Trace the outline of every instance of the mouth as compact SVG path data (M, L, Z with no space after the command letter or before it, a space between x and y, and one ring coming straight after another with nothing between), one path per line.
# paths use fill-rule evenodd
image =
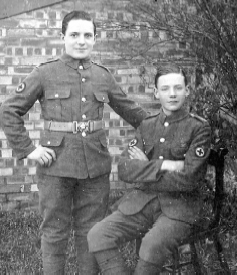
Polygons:
M77 51L86 51L86 49L82 48L77 49L79 48L74 49Z

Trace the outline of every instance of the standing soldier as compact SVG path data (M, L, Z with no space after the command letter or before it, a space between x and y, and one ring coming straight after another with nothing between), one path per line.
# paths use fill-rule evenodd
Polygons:
M172 64L159 68L155 78L155 97L159 99L162 107L158 114L146 118L138 128L135 139L131 141L128 147L122 154L118 167L119 177L126 182L135 184L134 190L122 198L117 211L95 225L88 234L89 250L94 253L102 271L102 275L127 275L129 272L117 248L119 243L143 237L139 254L139 260L134 275L154 275L159 274L166 258L175 251L185 238L190 234L192 226L199 222L201 209L203 204L201 187L204 182L210 148L210 127L206 120L190 113L183 107L186 97L189 93L186 76L178 66Z
M1 108L1 120L4 131L11 146L19 159L27 158L38 162L37 168L40 212L43 218L41 226L42 235L41 242L44 274L64 274L65 260L65 253L70 232L71 220L75 234L75 242L79 272L85 275L98 274L97 265L93 255L89 253L86 237L89 230L94 224L104 218L107 210L109 191L109 175L111 171L111 158L107 149L106 136L103 126L103 108L105 102L117 113L129 123L136 128L147 115L145 111L132 101L128 99L125 93L119 88L110 72L105 68L92 62L90 58L96 39L96 26L88 13L81 11L72 11L65 16L62 23L62 36L65 46L65 54L58 59L46 62L35 68L18 87L12 97L5 101ZM41 137L39 146L35 147L27 134L22 117L27 113L37 100L40 102L44 121L44 130Z

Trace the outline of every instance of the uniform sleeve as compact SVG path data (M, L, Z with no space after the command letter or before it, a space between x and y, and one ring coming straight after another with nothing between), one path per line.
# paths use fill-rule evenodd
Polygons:
M148 113L137 103L129 99L116 82L113 76L111 74L111 90L109 94L109 100L110 100L109 104L112 109L125 120L134 127L137 128L140 124L142 120L148 116Z
M207 122L197 129L193 136L193 139L189 148L186 154L184 164L184 170L175 172L165 172L157 183L157 191L180 192L190 192L200 187L200 182L203 182L206 174L209 154L210 154L211 140L211 129Z
M6 136L8 140L10 146L14 151L18 159L24 158L34 150L36 149L28 135L24 126L24 121L22 117L26 114L29 110L40 97L42 92L40 77L39 69L35 68L24 80L18 87L14 93L3 103L0 109L0 117L1 125Z
M200 181L203 181L207 168L207 160L210 152L211 132L210 128L208 124L202 125L193 133L193 139L186 154L184 164L184 170L175 172L161 171L161 167L163 160L139 161L141 160L130 160L128 155L127 148L122 154L118 166L118 174L120 179L129 183L134 183L155 184L156 186L155 190L159 192L189 192L199 187ZM137 139L140 141L137 146L142 149L141 143L142 144L140 135L138 131Z
M128 150L128 146L123 152L120 157L118 165L118 175L120 179L128 183L148 183L153 182L159 180L159 179L163 173L161 170L161 166L163 162L163 160L159 160L159 159L147 161L135 159L130 159L129 157ZM141 137L140 130L138 127L136 134L136 138L137 142L136 146L142 150L144 152L142 139Z

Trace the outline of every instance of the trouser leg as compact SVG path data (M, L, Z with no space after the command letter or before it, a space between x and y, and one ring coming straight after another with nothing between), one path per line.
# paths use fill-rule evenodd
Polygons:
M77 253L77 260L79 272L80 275L95 275L99 273L99 268L96 260L93 254L89 253L87 240L87 236L88 232L96 223L100 221L105 217L107 210L108 206L109 192L110 186L109 179L109 175L108 174L92 179L79 180L76 186L73 198L73 225L75 237L75 245Z
M101 269L102 274L111 275L117 274L126 275L130 273L124 262L118 250L118 245L124 242L135 239L145 234L152 225L153 221L153 212L154 208L159 208L158 200L153 200L146 205L142 211L134 215L125 215L119 211L115 211L114 213L107 217L103 220L95 225L89 232L88 237L89 251L93 252Z
M139 253L140 260L136 269L135 274L138 275L148 275L146 274L155 275L159 273L164 263L168 256L172 255L178 248L182 244L182 240L188 237L191 231L191 225L184 222L171 219L162 214L158 218L154 225L144 237L142 241Z
M73 190L74 180L70 178L62 178L43 175L38 175L39 201L39 208L43 221L40 228L42 233L41 244L43 264L44 274L51 275L55 274L59 275L64 274L65 260L65 255L70 232L71 218L72 192Z

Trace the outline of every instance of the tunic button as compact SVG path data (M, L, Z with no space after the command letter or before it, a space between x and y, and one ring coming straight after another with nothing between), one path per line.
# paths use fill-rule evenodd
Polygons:
M86 102L86 98L84 96L82 99L82 102Z
M168 127L169 125L168 121L167 123L166 121L164 124L165 127Z
M83 119L86 119L86 115L84 113L82 116Z
M83 70L83 66L81 64L79 67L80 70Z
M87 80L84 78L82 78L82 82L85 82Z
M49 146L51 142L49 141L47 143Z
M60 96L57 94L55 94L55 98L58 98Z
M160 138L160 142L163 143L165 142L165 138Z
M158 158L162 160L164 157L162 156L158 156L160 157Z
M84 132L82 132L82 136L85 137L86 135L86 133Z

